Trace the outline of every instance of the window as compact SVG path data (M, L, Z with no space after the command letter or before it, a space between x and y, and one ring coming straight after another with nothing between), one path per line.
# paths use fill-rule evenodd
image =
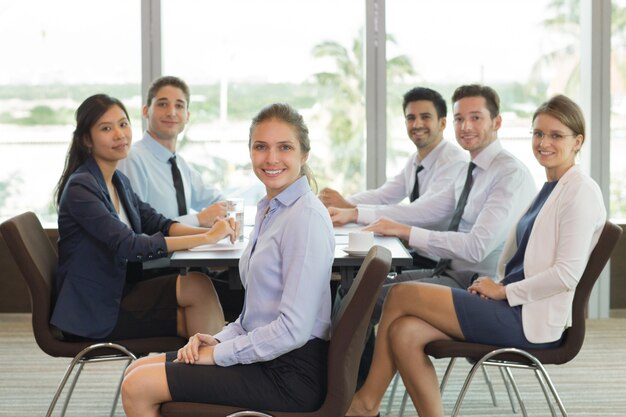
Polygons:
M545 183L545 173L532 154L530 136L532 114L538 105L554 94L565 93L575 101L579 99L577 69L579 44L578 27L578 2L552 2L545 0L532 0L521 2L444 0L436 2L417 2L409 0L393 0L387 2L387 33L391 37L387 44L388 58L404 55L410 60L414 74L395 78L388 77L388 139L387 176L395 175L415 148L407 137L402 110L402 95L411 88L419 85L433 88L442 94L448 105L448 122L444 135L445 139L455 142L450 99L455 88L462 84L481 83L495 88L501 98L502 126L498 134L505 148L512 152L527 165L538 185ZM398 74L389 66L394 62L389 59L388 74ZM561 24L553 24L550 19L559 16Z
M95 7L92 3L74 0L42 1L24 0L19 2L0 1L0 53L3 57L3 63L0 67L0 152L4 157L0 166L0 220L27 210L35 211L43 222L56 222L56 210L53 203L53 192L63 168L68 145L74 128L74 112L80 103L90 95L103 92L121 99L128 107L133 119L135 138L141 132L140 113L140 2L112 0Z
M191 118L186 131L179 141L180 152L201 171L206 181L218 185L226 195L245 196L247 204L255 204L266 192L251 170L247 146L250 121L261 108L274 102L288 102L302 114L309 128L312 147L309 161L320 187L332 186L350 193L364 188L364 124L365 115L363 49L364 7L362 0L298 2L287 0L270 0L261 2L253 0L218 1L162 0L163 54L163 73L179 76L189 83L192 95L190 108Z
M610 158L610 211L611 217L619 219L623 222L626 217L626 165L623 161L626 153L626 33L626 0L613 0L612 5L611 50L611 117L610 121L611 127Z

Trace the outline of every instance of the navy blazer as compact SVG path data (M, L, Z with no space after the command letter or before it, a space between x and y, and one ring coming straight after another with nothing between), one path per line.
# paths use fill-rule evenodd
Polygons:
M80 336L97 339L106 337L113 330L118 318L119 308L126 279L128 262L140 262L167 256L165 237L168 233L172 221L159 214L149 205L139 199L132 189L128 178L118 170L114 173L113 182L132 228L121 221L114 208L101 171L95 161L90 158L70 176L61 196L58 221L59 235L59 259L56 290L57 294L51 323L62 330Z

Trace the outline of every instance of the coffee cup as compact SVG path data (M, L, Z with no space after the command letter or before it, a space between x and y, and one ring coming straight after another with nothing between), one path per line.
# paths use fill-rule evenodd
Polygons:
M243 241L244 237L243 230L244 232L244 212L245 200L242 198L229 198L226 200L227 206L227 217L231 217L235 219L239 224L239 234L237 238L238 241Z
M373 232L369 231L355 231L348 234L348 249L352 251L367 251L373 246L374 242L374 236Z

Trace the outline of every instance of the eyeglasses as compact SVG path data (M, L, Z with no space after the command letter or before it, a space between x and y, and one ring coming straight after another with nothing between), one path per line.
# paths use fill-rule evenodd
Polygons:
M530 132L534 140L535 139L542 140L547 136L552 140L558 141L566 137L574 137L578 135L570 134L566 134L566 135L554 132L552 133L547 134L542 131L532 131Z

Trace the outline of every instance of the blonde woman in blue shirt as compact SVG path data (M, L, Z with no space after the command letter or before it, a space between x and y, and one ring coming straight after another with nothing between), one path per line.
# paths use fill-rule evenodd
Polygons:
M201 402L282 411L302 412L318 409L326 393L326 364L330 325L331 300L329 282L334 254L334 241L332 225L327 211L311 189L315 182L306 163L310 149L308 130L299 114L287 104L272 104L261 111L253 120L250 128L249 149L253 170L266 187L267 195L258 204L254 230L240 260L239 269L246 296L243 310L237 320L215 335L197 334L191 337L188 344L178 351L139 359L128 368L122 387L122 399L127 416L159 416L160 403L171 401Z

